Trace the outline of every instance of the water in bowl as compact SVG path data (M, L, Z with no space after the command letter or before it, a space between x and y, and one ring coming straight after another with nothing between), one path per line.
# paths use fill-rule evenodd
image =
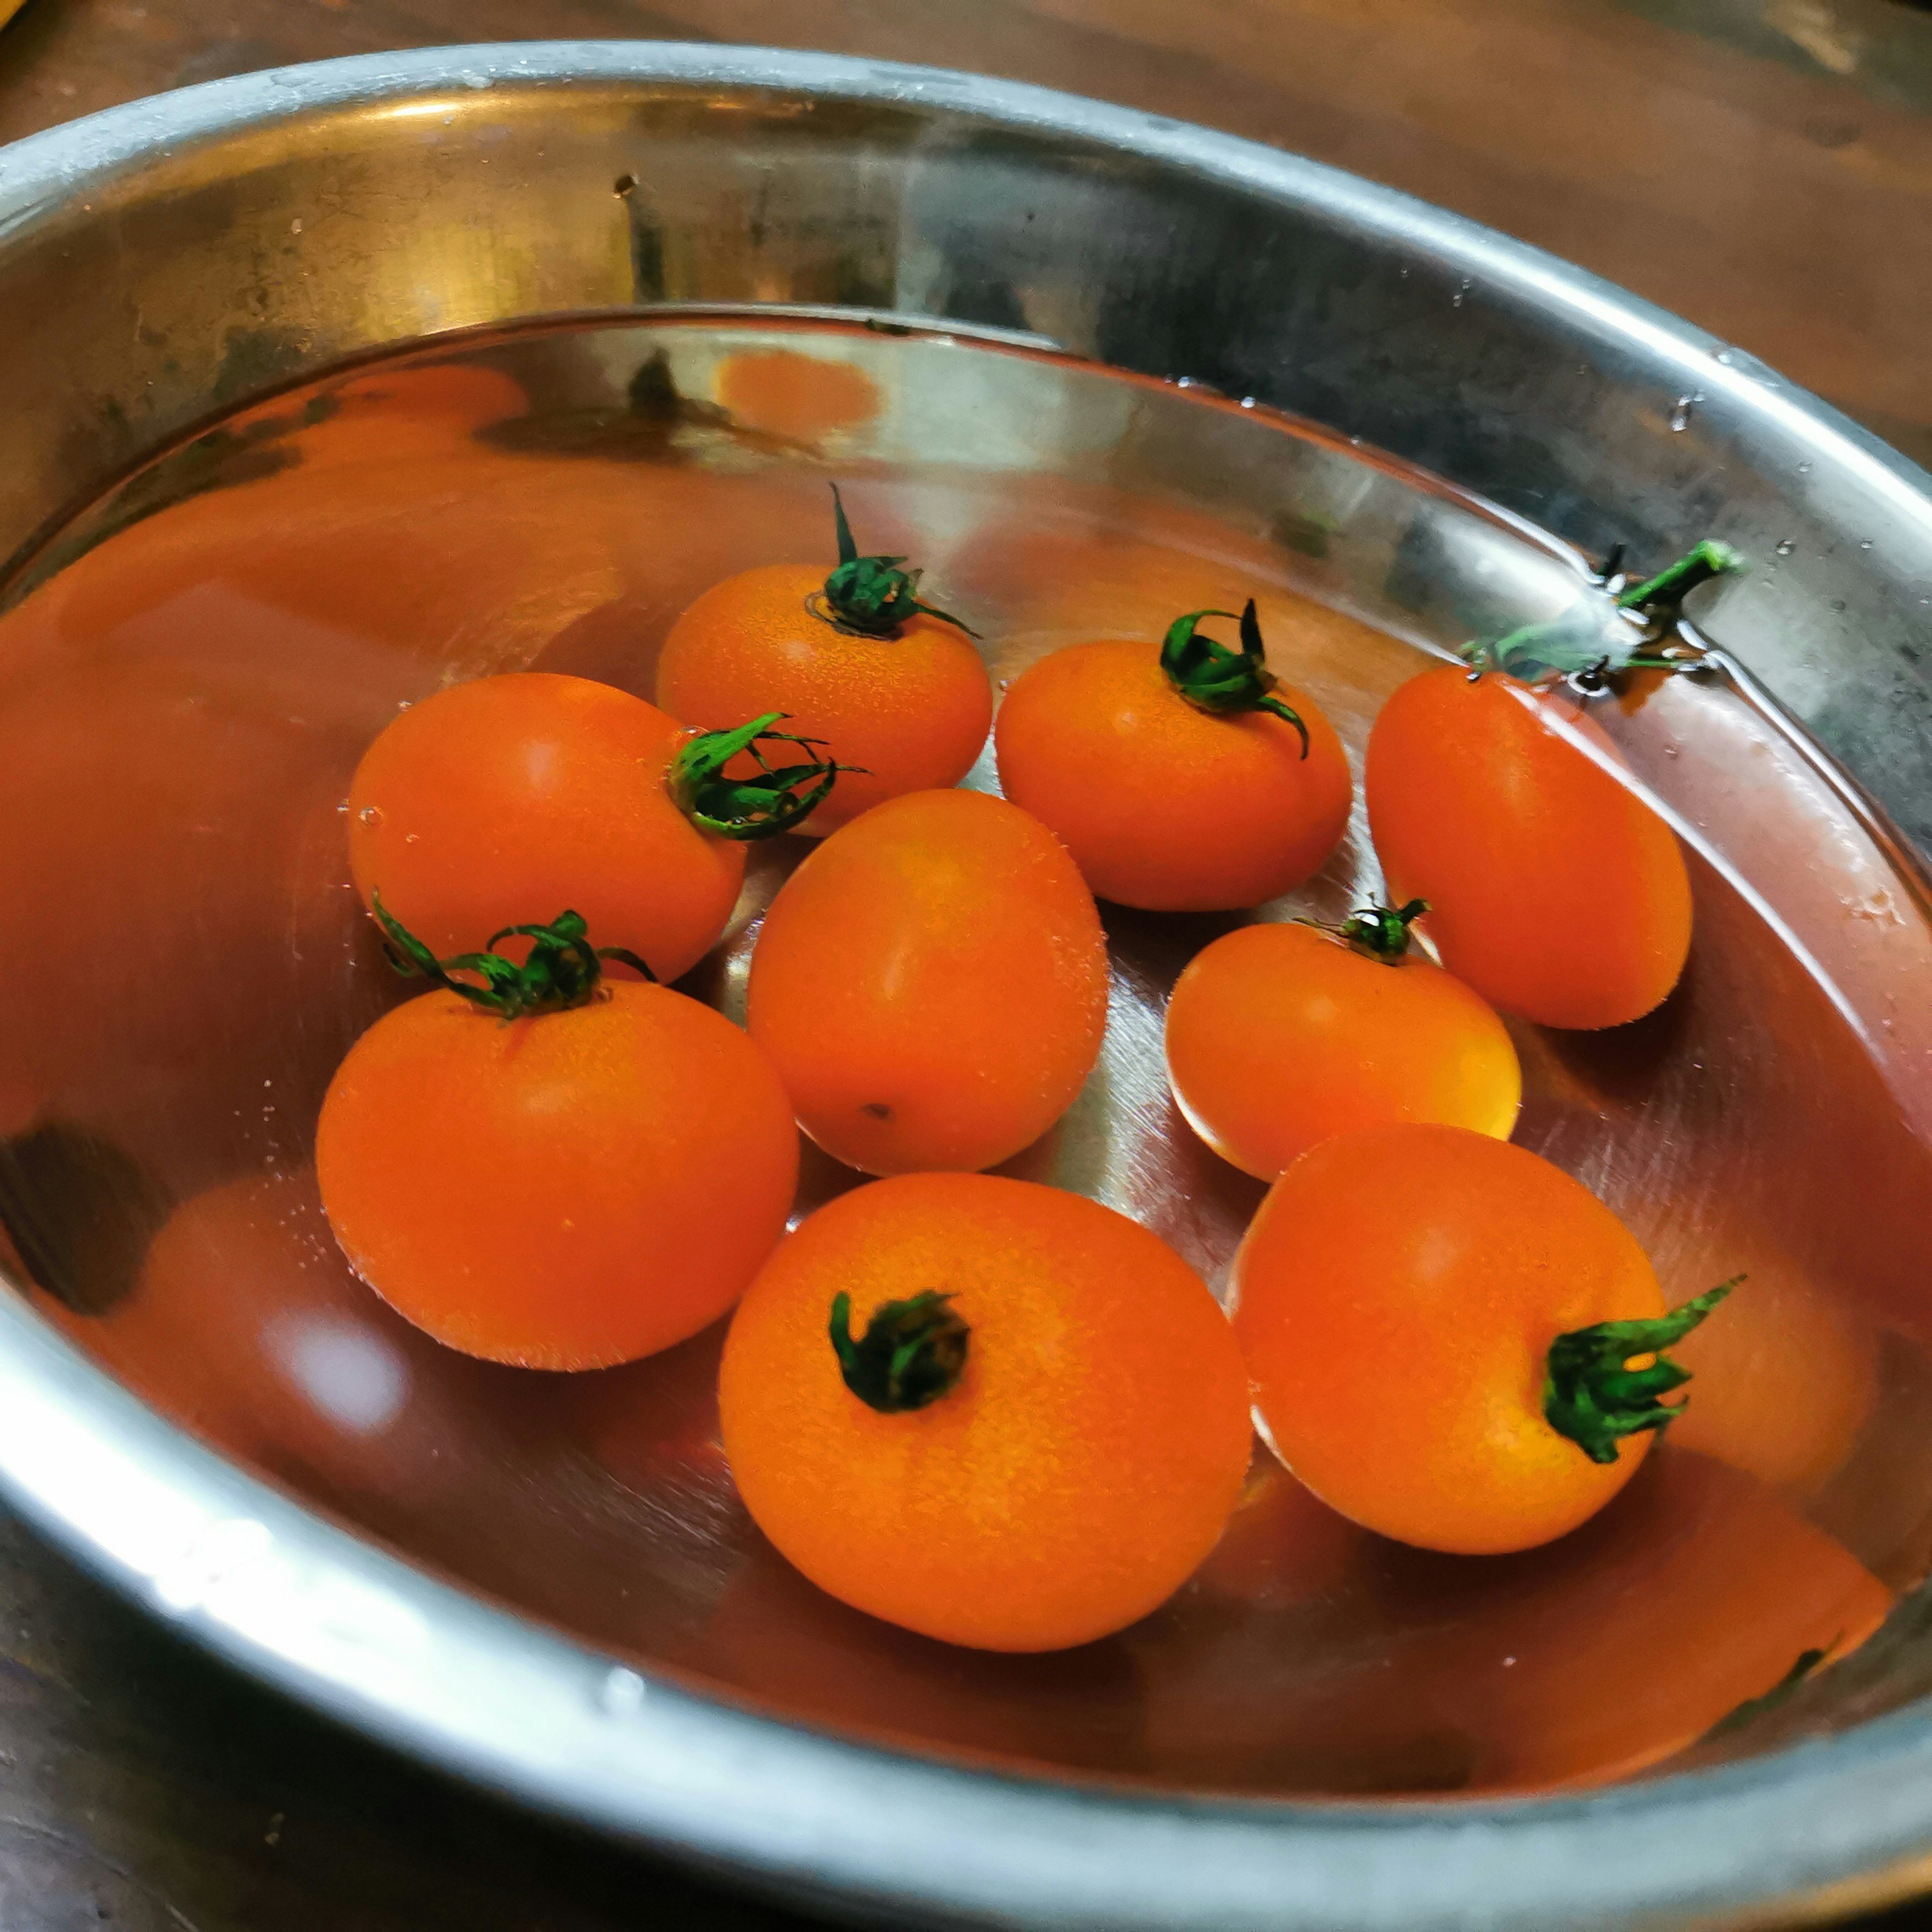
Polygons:
M1034 1770L1268 1796L1543 1790L1743 1751L1915 1695L1908 1610L1857 1658L1765 1704L1802 1658L1856 1648L1932 1559L1932 1327L1920 1263L1932 1214L1932 937L1917 872L1779 719L1723 674L1654 682L1598 710L1692 849L1698 934L1686 982L1657 1015L1602 1036L1515 1029L1528 1083L1520 1138L1596 1188L1645 1240L1673 1298L1744 1270L1750 1284L1682 1354L1700 1372L1695 1406L1618 1502L1561 1544L1508 1559L1454 1560L1390 1546L1335 1518L1263 1456L1221 1547L1166 1610L1112 1640L1049 1658L961 1653L878 1624L816 1593L765 1546L736 1501L716 1435L716 1330L646 1363L574 1378L518 1372L439 1351L347 1274L320 1217L307 1159L320 1095L347 1043L399 997L348 878L342 800L360 751L394 713L455 679L539 667L651 692L654 652L678 610L712 580L755 562L832 560L828 482L842 484L863 548L910 554L938 599L975 624L996 681L1078 638L1156 636L1179 611L1256 598L1276 666L1324 705L1357 761L1379 701L1436 652L1564 610L1590 593L1579 561L1535 532L1343 441L1226 399L1004 344L898 329L714 315L529 330L363 364L230 416L68 519L14 575L0 626L0 1205L15 1271L46 1316L145 1396L237 1458L421 1563L652 1672L812 1724ZM1106 911L1115 974L1106 1051L1073 1112L1006 1170L1084 1191L1146 1221L1219 1286L1261 1189L1204 1150L1172 1107L1160 1067L1161 1004L1177 970L1230 920ZM760 909L803 846L759 846L732 928L688 988L734 1012ZM1261 916L1341 915L1380 884L1360 819L1322 878ZM808 1154L800 1210L860 1178Z

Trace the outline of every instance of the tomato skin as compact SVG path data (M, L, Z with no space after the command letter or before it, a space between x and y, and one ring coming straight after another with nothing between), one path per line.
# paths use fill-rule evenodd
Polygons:
M1425 1548L1473 1555L1526 1549L1564 1534L1593 1514L1630 1478L1652 1445L1650 1433L1624 1438L1614 1462L1600 1466L1548 1425L1541 1412L1547 1350L1558 1335L1606 1321L1656 1318L1666 1311L1654 1274L1635 1238L1581 1184L1528 1150L1458 1126L1401 1124L1366 1130L1320 1143L1286 1172L1262 1205L1235 1259L1235 1324L1269 1437L1289 1469L1333 1508L1382 1534Z
M1398 1120L1434 1120L1506 1139L1514 1127L1521 1098L1521 1071L1507 1030L1490 1006L1452 976L1414 952L1394 963L1370 958L1325 931L1298 923L1262 922L1242 928L1211 943L1181 973L1168 1002L1165 1031L1167 1066L1177 1103L1197 1132L1224 1158L1256 1177L1272 1181L1306 1148L1338 1133Z
M646 1355L694 1334L729 1307L782 1233L796 1180L797 1144L788 1102L766 1057L722 1016L668 988L634 982L614 984L584 1006L502 1022L445 990L428 993L392 1011L363 1035L344 1060L324 1100L317 1130L316 1166L324 1208L350 1264L400 1313L448 1346L494 1360L554 1370L608 1366Z
M1106 1025L1108 968L1097 910L1071 859L1047 830L1013 805L982 794L955 790L912 794L876 808L810 854L771 904L754 952L748 991L748 1029L778 1065L806 1132L835 1158L872 1174L982 1168L1007 1158L1043 1135L1075 1099L1097 1057Z
M976 650L957 626L920 614L892 638L874 638L843 632L807 607L823 592L826 571L817 566L779 564L748 569L707 590L674 623L659 658L655 695L663 709L692 726L716 730L774 710L787 714L785 729L827 742L830 754L864 770L842 773L832 794L799 829L824 836L882 801L908 792L954 785L972 766L984 746L993 712L992 687Z
M725 928L742 884L746 855L740 843L699 830L673 802L665 785L668 764L688 734L674 718L634 696L590 680L546 673L515 673L451 686L400 715L368 747L352 781L349 800L350 855L356 883L367 904L380 890L385 908L441 957L479 949L504 926L547 920L566 908L583 913L598 941L638 951L662 980L675 980L697 963Z
M1197 1274L1156 1238L1108 1208L1054 1188L992 1176L921 1174L881 1181L838 1197L800 1225L762 1270L733 1320L722 1363L720 1414L727 1454L752 1516L784 1556L821 1588L862 1610L947 1642L1001 1651L1042 1651L1084 1642L1133 1622L1162 1602L1210 1550L1244 1484L1251 1439L1245 1378L1226 1319ZM932 1288L947 1293L972 1330L964 1372L952 1390L916 1412L879 1414L845 1388L826 1333L833 1294L850 1295L855 1334L880 1304Z
M1614 765L1622 763L1602 729L1569 700L1539 693L1507 675L1443 666L1409 680L1388 699L1370 733L1364 787L1372 834L1394 897L1427 898L1426 929L1448 969L1504 1010L1551 1027L1596 1030L1641 1018L1666 998L1681 975L1690 944L1692 908L1689 879L1678 841L1664 820L1552 728L1552 722L1573 728Z
M1346 757L1330 722L1307 696L1283 684L1276 694L1302 717L1310 735L1306 759L1294 727L1265 712L1211 716L1186 701L1169 684L1154 644L1106 640L1066 646L1042 659L1012 682L994 724L1000 780L1005 794L1045 822L1069 847L1096 896L1126 905L1160 911L1244 909L1291 890L1317 872L1339 842L1348 821L1352 792Z

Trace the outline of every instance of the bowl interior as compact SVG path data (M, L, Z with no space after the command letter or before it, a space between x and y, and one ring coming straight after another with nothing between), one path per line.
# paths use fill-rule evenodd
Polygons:
M712 580L752 562L830 560L826 482L842 482L865 548L912 551L947 606L971 613L996 680L1078 638L1156 635L1177 611L1256 597L1275 668L1320 701L1357 763L1376 706L1432 652L1598 598L1577 559L1532 529L1408 469L1260 407L1014 344L719 310L486 334L344 369L246 407L142 467L50 536L7 586L0 625L0 1216L35 1305L126 1384L233 1456L435 1571L629 1659L792 1719L1023 1768L1267 1796L1545 1790L1746 1751L1870 1714L1925 1688L1907 1608L1859 1651L1932 1560L1932 1369L1920 1264L1930 1220L1932 940L1919 875L1777 713L1722 671L1652 684L1598 712L1693 855L1697 936L1685 983L1649 1020L1598 1036L1514 1028L1528 1084L1520 1138L1595 1187L1644 1240L1672 1298L1745 1270L1748 1288L1685 1351L1700 1398L1631 1489L1592 1525L1543 1552L1472 1562L1398 1549L1334 1517L1263 1455L1221 1548L1167 1609L1116 1638L1061 1655L1005 1659L946 1649L846 1610L789 1572L744 1516L718 1448L712 1388L721 1330L632 1367L573 1377L520 1372L452 1355L410 1331L346 1270L320 1216L307 1157L320 1095L347 1043L398 997L347 876L342 799L359 752L394 711L455 679L534 666L650 691L654 652L677 610ZM1153 1226L1218 1286L1261 1188L1209 1154L1172 1110L1161 1067L1160 1011L1175 972L1231 920L1105 909L1114 973L1106 1050L1074 1112L1006 1170L1089 1192ZM761 908L805 846L758 847L730 932L687 986L734 1012ZM1258 916L1340 916L1380 883L1360 819L1323 876ZM808 1149L800 1211L861 1178ZM1728 642L1722 587L1699 619ZM1792 1690L1793 1666L1819 1652L1832 1664Z

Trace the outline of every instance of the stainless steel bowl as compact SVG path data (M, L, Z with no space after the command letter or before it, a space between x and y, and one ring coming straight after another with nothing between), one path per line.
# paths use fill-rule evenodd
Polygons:
M1661 1119L1612 1057L1541 1044L1540 1140L1582 1164L1674 1264L1783 1216L1882 1304L1902 1352L1844 1509L1879 1509L1894 1582L1924 1568L1926 1382L1917 1376L1931 1068L1924 872L1906 836L1932 841L1932 484L1916 469L1750 359L1587 276L1454 218L1290 156L1137 114L972 77L806 55L600 44L430 51L248 76L115 111L0 152L0 542L14 592L58 578L82 506L124 526L153 503L115 484L163 474L178 500L210 479L141 466L212 418L376 350L443 339L517 369L554 441L621 415L620 362L523 328L539 318L608 318L632 363L744 310L935 328L920 357L977 333L1009 346L1000 381L1084 382L1048 350L1237 398L1220 414L1149 385L1132 435L1040 434L1032 452L1056 489L1154 487L1172 470L1243 533L1246 560L1410 636L1451 642L1472 604L1539 610L1575 591L1583 553L1624 542L1646 560L1708 532L1756 562L1707 614L1720 675L1646 709L1627 742L1700 848L1709 967L1644 1052L1677 1071ZM1337 1772L1232 1771L1217 1735L1265 1658L1238 1642L1204 1651L1212 1693L1163 1750L1146 1745L1144 1690L1192 1669L1183 1633L1006 1669L909 1644L753 1577L764 1662L743 1666L691 1607L756 1550L718 1493L634 1475L622 1502L580 1450L587 1396L448 1361L424 1370L463 1468L399 1500L319 1478L286 1442L224 1458L129 1394L26 1293L0 1300L0 1477L14 1499L122 1588L244 1667L403 1747L538 1804L848 1911L947 1922L1130 1927L1396 1928L1784 1923L1911 1888L1932 1859L1932 1656L1921 1598L1776 1716L1652 1778L1588 1792L1363 1802ZM74 1300L109 1285L165 1208L148 1171L81 1134L0 1144L10 1222L64 1243ZM159 1081L112 1096L137 1138L200 1143L170 1107L256 1070L215 1019ZM282 949L340 964L328 1024L286 1050L313 1061L375 995L351 940L304 927ZM1128 1090L1058 1152L1105 1196L1108 1152L1154 1101ZM1210 1263L1252 1198L1203 1170L1157 1191L1203 1202L1191 1226ZM1136 1018L1153 1013L1174 945L1127 921L1114 932ZM241 818L217 822L190 954L212 970L228 929L211 912ZM704 1378L697 1345L621 1386L673 1412ZM1420 537L1462 602L1395 595L1396 564ZM1749 934L1780 920L1819 974L1779 976ZM1681 1198L1657 1185L1673 1132L1698 1176ZM1259 462L1239 400L1290 417ZM1394 657L1355 677L1355 738ZM614 1577L655 1536L632 1609ZM1369 862L1358 841L1326 889L1343 895ZM594 660L595 625L549 648ZM1857 990L1843 1028L1819 987ZM1051 506L1014 484L1015 517ZM1145 1072L1144 1025L1120 1064Z

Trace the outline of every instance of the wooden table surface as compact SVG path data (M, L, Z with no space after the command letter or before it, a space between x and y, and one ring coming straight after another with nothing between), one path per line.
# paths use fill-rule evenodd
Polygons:
M544 37L644 37L806 46L970 68L1106 98L1288 146L1426 196L1593 268L1742 345L1932 465L1932 14L1924 0L32 0L0 35L0 141L160 89L290 62L436 43ZM112 1599L20 1525L0 1517L0 1932L771 1932L802 1922L524 1817L404 1764L240 1682ZM1932 1912L1904 1911L1882 1923L1932 1928Z

